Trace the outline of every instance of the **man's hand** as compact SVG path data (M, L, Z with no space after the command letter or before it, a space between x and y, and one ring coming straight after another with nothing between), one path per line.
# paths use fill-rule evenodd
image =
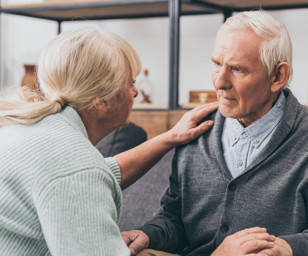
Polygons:
M149 243L149 238L143 231L137 230L130 230L132 231L127 231L121 232L122 237L124 241L130 250L132 256L136 255L138 253L142 250L148 247Z
M261 253L261 250L272 249L274 245L273 243L275 239L275 237L267 233L265 228L254 227L254 228L245 229L238 232L225 238L221 245L210 255L213 256L260 256L260 255L264 256L268 254Z
M280 238L276 237L276 238L273 243L275 245L271 248L262 250L256 255L276 256L293 256L293 252L291 246L284 240Z

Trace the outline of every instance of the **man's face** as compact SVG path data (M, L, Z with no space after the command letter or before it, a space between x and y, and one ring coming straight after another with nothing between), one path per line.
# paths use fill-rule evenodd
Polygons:
M252 31L248 30L243 31L237 30L224 30L218 34L214 50L212 56L213 65L212 72L212 81L217 93L220 111L224 116L237 119L246 127L260 118L270 110L277 94L271 91L271 84L265 68L260 58L260 50L262 39Z

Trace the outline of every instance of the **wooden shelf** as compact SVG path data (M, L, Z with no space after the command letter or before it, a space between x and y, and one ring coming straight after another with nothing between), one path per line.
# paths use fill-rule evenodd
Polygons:
M152 110L152 109L156 110L161 109L161 110L168 109L168 105L166 104L155 104L139 103L135 103L133 106L133 110L140 110L140 109L142 110L147 109Z
M240 11L250 9L261 9L259 8L270 10L280 9L303 8L307 8L308 6L308 0L253 0L198 0L192 2L198 2L206 4L210 4L214 7L218 8L222 8L229 9L233 11Z
M6 13L58 21L82 20L86 19L90 20L124 18L155 17L168 16L168 12L169 0L117 0L119 1L111 0L92 0L90 1L74 1L48 2L32 4L6 5L1 5L1 12ZM190 3L182 3L181 8L181 15L206 14L216 13L218 11L209 6L192 4L188 1Z
M120 18L128 18L168 16L168 12L169 0L87 0L67 0L65 1L47 1L42 3L30 4L21 4L1 5L1 12L6 13L39 18L58 21L82 20L86 19L90 20ZM220 13L227 11L240 11L250 9L279 9L302 8L308 8L308 0L268 0L264 1L256 0L182 0L181 5L181 15L207 14Z
M169 79L169 92L171 92L168 104L168 109L176 109L179 107L178 102L178 96L179 86L178 82L179 64L179 36L180 26L179 17L183 15L208 14L214 14L219 13L223 14L225 19L235 12L251 9L265 9L269 10L299 8L308 8L308 0L181 0L177 1L165 0L67 0L59 1L54 0L33 4L27 4L1 5L0 13L12 14L56 21L58 22L58 31L61 32L61 21L89 20L117 19L126 18L139 18L162 17L169 17L170 23L170 37L169 58L170 62ZM157 109L166 109L155 106L145 106L145 109L153 111ZM190 108L194 106L185 105L181 107ZM144 108L136 106L135 109L140 110Z

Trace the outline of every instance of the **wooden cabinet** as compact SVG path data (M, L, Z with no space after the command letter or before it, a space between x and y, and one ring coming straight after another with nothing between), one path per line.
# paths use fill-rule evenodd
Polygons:
M147 133L148 139L149 139L166 131L173 127L182 116L187 110L168 110L164 111L160 110L162 111L133 111L131 114L131 118L130 118L132 122L142 127Z

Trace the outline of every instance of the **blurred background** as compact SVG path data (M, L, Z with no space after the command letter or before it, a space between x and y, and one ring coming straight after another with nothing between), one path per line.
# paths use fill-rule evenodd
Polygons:
M151 82L153 88L152 93L152 103L162 107L167 107L168 103L169 65L169 18L160 18L125 19L94 21L75 21L63 22L61 26L63 32L72 28L93 25L99 26L103 30L111 31L121 36L131 43L140 55L143 68L148 70L148 78ZM25 72L24 64L37 64L40 53L43 47L57 34L58 26L56 22L47 20L1 13L1 91L20 84ZM212 64L210 60L216 33L223 20L223 15L219 14L183 16L180 19L180 55L179 90L179 105L186 105L189 101L189 91L213 90L210 75ZM291 89L302 104L308 103L308 23L308 9L291 9L293 10L269 11L272 15L286 25L293 43L293 56L294 74ZM16 4L37 3L43 1L27 1L5 0L0 4Z

